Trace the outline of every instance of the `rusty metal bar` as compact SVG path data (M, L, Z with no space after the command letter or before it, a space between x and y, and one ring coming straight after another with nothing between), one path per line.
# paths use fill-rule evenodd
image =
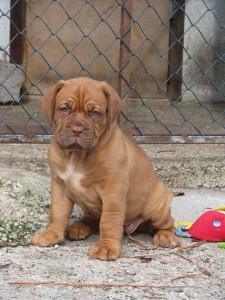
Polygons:
M119 64L119 75L118 92L122 100L123 104L122 110L125 114L126 116L128 113L128 92L130 88L129 83L129 68L131 53L130 46L131 48L131 28L132 20L131 16L132 10L132 0L126 0L121 3L120 2L121 8L121 14L120 37L120 41ZM118 119L119 124L122 120L123 116L121 114Z
M173 100L181 100L182 86L182 76L183 54L183 42L184 28L184 24L185 12L184 14L185 6L185 0L177 0L172 2L172 6L173 14L170 20L170 24L169 49L169 60L168 79L169 77L168 84L168 93L172 101Z
M10 62L18 64L22 64L23 60L23 44L24 46L23 40L23 36L22 31L24 30L25 18L25 7L26 3L25 1L11 0L10 4L11 6L11 16L10 37L10 41L11 39L10 46Z
M154 136L133 136L133 139L139 144L225 144L225 136L169 136L156 135ZM52 136L53 135L33 135L33 136L21 134L19 135L10 134L12 135L0 135L0 143L32 143L47 144L51 142Z

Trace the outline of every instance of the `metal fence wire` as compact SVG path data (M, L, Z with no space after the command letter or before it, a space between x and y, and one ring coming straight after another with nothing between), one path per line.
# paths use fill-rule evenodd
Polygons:
M117 90L123 102L123 108L120 118L120 126L140 142L225 142L225 0L104 0L75 0L1 0L0 11L0 140L37 141L47 140L52 132L42 114L40 107L40 99L47 89L61 79L66 79L82 76L87 76L99 80L105 80Z

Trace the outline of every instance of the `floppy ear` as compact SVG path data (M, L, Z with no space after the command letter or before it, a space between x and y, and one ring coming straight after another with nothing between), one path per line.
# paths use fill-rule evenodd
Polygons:
M55 103L55 99L57 94L64 84L64 83L63 79L56 84L56 85L49 89L43 97L41 101L42 110L44 115L49 122L51 127L54 118L54 113Z
M108 106L107 110L108 120L108 130L116 119L120 112L122 105L121 99L120 98L116 91L109 85L105 82L102 82L101 86L104 93L107 99Z

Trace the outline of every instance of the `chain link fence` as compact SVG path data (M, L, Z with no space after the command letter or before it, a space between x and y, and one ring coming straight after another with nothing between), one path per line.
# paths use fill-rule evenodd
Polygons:
M42 114L40 108L40 99L47 89L61 79L66 79L82 76L87 76L99 80L105 80L117 90L123 102L123 109L119 120L121 128L135 137L138 142L148 143L155 142L225 142L225 0L108 0L78 1L62 0L1 0L0 9L0 141L43 141L48 140L52 132Z

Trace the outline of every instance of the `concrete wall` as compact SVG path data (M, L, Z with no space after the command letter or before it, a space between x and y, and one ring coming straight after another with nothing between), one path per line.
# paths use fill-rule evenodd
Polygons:
M70 1L64 0L60 2L66 9L67 15L59 4L54 0L48 7L49 1L41 0L27 0L26 22L27 27L26 34L24 57L26 61L25 68L29 80L24 81L25 88L30 88L29 94L39 94L59 79L60 75L65 79L81 75L89 76L89 72L97 79L103 80L107 79L117 89L118 78L113 69L118 70L119 46L119 40L115 38L113 31L118 35L120 26L120 9L114 0L95 0L96 9L103 18L107 18L108 26L103 22L99 22L99 17L90 5L85 5L83 0ZM214 103L224 99L225 88L224 84L225 72L224 59L225 47L225 36L224 32L225 16L225 8L224 1L214 0L190 0L186 2L185 20L183 82L183 100L196 101L196 96L201 102L210 98ZM143 28L146 36L151 38L154 44L148 41L144 42L145 37L137 23L133 23L131 43L132 50L143 62L147 69L151 69L151 74L156 80L159 86L166 81L167 77L168 66L166 61L169 38L169 31L161 22L154 10L145 9L146 3L142 0L133 0L133 16ZM165 98L164 92L157 91L158 87L151 76L144 75L146 71L135 56L131 58L130 71L130 79L132 85L143 76L143 80L135 87L142 97L154 96L156 98ZM0 47L6 51L0 51L0 59L7 60L10 25L8 17L0 15ZM154 2L154 6L163 21L167 20L171 12L171 0L162 0ZM6 0L0 0L0 9L9 16L10 1ZM99 55L100 51L111 61L111 67L104 55ZM32 88L32 83L37 84L37 88ZM83 39L83 33L90 36ZM166 85L162 91L166 92ZM160 31L154 34L159 27ZM52 36L51 31L57 35ZM80 24L80 30L76 24ZM82 70L82 66L88 70ZM160 57L161 53L165 58ZM137 96L133 92L133 97ZM68 16L72 18L68 20ZM91 40L95 43L95 47ZM201 74L205 72L205 76ZM75 15L80 10L79 14Z
M225 85L224 87L225 71L225 31L224 27L225 23L225 5L224 1L214 0L190 0L186 3L186 7L185 11L188 17L185 18L184 58L183 77L184 86L183 87L183 100L192 100L196 101L196 96L203 102L209 99L214 103L220 101L224 101ZM185 89L192 88L189 92ZM220 91L216 91L216 89L220 89Z
M8 0L1 0L0 3L0 7L1 11L5 14L7 14L7 16L3 16L1 12L0 13L0 49L1 47L0 54L0 59L5 61L9 61L8 57L6 53L7 51L9 54L9 47L6 47L9 45L10 33L10 12L9 14L10 8L10 1Z
M41 91L45 91L48 87L59 80L60 76L65 79L82 75L89 76L89 71L95 79L104 80L108 80L116 89L118 82L118 76L113 72L119 68L119 40L115 37L119 35L120 29L120 13L121 9L115 0L96 0L94 4L96 12L91 5L82 0L71 1L67 0L60 1L61 5L54 0L48 7L48 1L40 0L27 0L26 23L28 27L26 31L27 41L25 41L25 48L24 59L29 58L25 66L26 73L32 83L36 83ZM130 80L132 85L140 79L139 84L135 86L138 92L144 97L154 94L155 98L165 96L158 88L152 77L153 76L159 85L163 84L166 80L168 68L167 59L167 53L169 38L169 31L167 27L162 25L161 19L164 21L168 20L171 10L171 0L152 1L154 4L154 8L160 16L159 18L153 9L148 8L145 0L133 0L133 7L132 14L134 19L138 19L139 24L133 24L131 38L131 48L135 55L131 57L130 70ZM151 70L151 76L147 75L136 54L146 68ZM31 88L29 94L40 94L39 89ZM25 83L26 88L32 87L28 79ZM107 19L108 25L100 19L99 14L103 19ZM152 41L146 41L146 37L151 37ZM138 96L134 92L133 97ZM160 57L161 53L165 58ZM166 85L163 90L166 92ZM104 52L104 56L99 54ZM66 13L62 7L65 7ZM40 19L36 17L40 15ZM35 49L40 52L35 52ZM43 77L41 81L39 79Z

